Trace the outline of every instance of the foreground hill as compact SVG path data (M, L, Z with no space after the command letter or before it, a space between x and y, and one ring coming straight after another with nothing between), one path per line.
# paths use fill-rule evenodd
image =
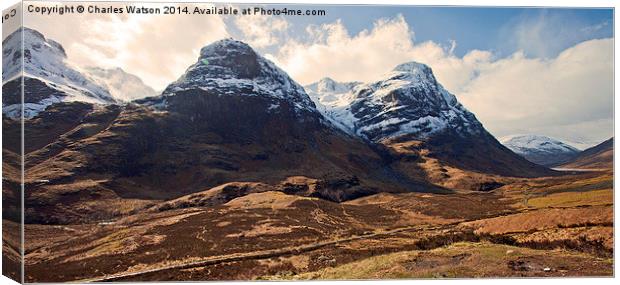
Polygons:
M614 139L611 138L593 147L587 149L578 154L575 158L568 162L560 166L560 168L587 169L613 169L613 143Z
M281 279L368 279L454 277L532 277L613 276L613 203L612 176L592 177L592 172L578 176L532 179L488 193L472 192L447 195L426 193L377 194L339 203L317 198L286 194L266 185L251 183L229 184L167 202L154 205L131 216L104 223L59 226L27 224L25 228L28 241L25 260L27 282L94 281L181 281ZM226 194L251 189L258 190L230 200L226 198ZM606 182L595 187L575 189L575 185L590 185L595 181ZM18 223L8 223L8 228L17 229ZM58 267L64 270L48 270Z

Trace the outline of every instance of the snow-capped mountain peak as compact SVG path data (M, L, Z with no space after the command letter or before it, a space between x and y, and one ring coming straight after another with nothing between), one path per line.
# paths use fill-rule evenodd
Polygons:
M197 62L190 66L183 76L166 88L163 93L164 97L173 95L178 92L191 89L200 89L220 95L247 96L262 96L271 98L275 100L286 100L294 105L297 109L315 112L315 107L303 88L273 63L258 54L248 44L232 39L224 39L213 43L202 48ZM273 109L278 108L274 105Z
M16 99L21 98L21 85L13 81L19 81L23 75L25 84L24 93L24 110L26 118L34 116L51 104L59 102L78 101L100 104L108 104L118 102L107 89L99 84L81 69L68 61L66 52L62 45L46 37L38 31L27 28L20 28L3 40L3 86L7 86L3 100L3 113L9 117L19 117L21 113L21 101ZM23 74L21 67L21 59L23 58ZM21 52L22 46L22 36L23 38L23 53Z
M353 85L346 83L338 83L328 78L307 86L306 89L323 114L346 131L373 141L404 135L408 135L423 139L435 134L448 131L461 136L481 134L484 130L473 114L468 111L457 101L455 96L451 94L438 83L434 76L431 68L424 64L413 62L407 62L397 66L377 81L364 84L357 83Z
M392 71L397 72L402 72L416 75L421 78L428 81L435 80L431 68L425 64L420 63L413 61L397 65Z
M349 92L356 86L361 84L361 82L354 81L352 82L343 82L345 83L338 82L333 79L328 77L325 77L314 83L307 85L304 87L308 93L314 93L315 95L332 94L341 94Z
M313 84L307 86L306 88L311 90L316 93L320 93L322 94L327 93L340 94L345 93L351 91L353 87L361 83L358 82L354 82L340 83L328 77L325 77Z
M143 83L141 79L118 68L109 69L95 68L81 68L70 61L66 52L61 44L30 28L23 28L15 31L3 40L3 112L7 117L16 118L21 116L21 77L24 76L24 110L26 119L33 117L53 103L77 101L98 104L113 104L156 95L155 91ZM23 74L20 64L23 58ZM21 51L22 45L23 36L23 54Z
M529 160L538 164L549 166L557 165L567 161L579 153L580 151L574 147L560 141L556 139L541 135L528 134L524 135L517 135L502 137L500 140L503 144L514 152L524 157Z
M455 96L447 91L443 87L436 79L431 68L425 64L412 61L397 66L389 73L384 77L387 78L381 82L389 83L387 91L397 88L411 88L418 89L429 95L436 95L434 96L428 96L428 99L433 101L436 104L447 104L450 106L456 106L458 103Z
M23 35L24 43L24 59L25 63L33 64L33 55L38 59L37 55L44 55L50 58L52 62L62 61L67 58L64 48L58 43L50 39L46 39L44 35L35 30L27 28L23 28L9 35L3 41L3 82L17 76L20 71L22 55L20 51L22 42L21 41ZM48 66L50 69L54 66Z
M524 135L515 135L503 137L500 140L504 145L510 148L514 151L518 153L524 150L534 149L547 151L578 152L580 151L574 147L553 138L541 135L529 134Z
M340 89L341 86L336 83L333 79L326 77L320 80L317 85L317 91L322 92L331 92L342 91L336 89Z

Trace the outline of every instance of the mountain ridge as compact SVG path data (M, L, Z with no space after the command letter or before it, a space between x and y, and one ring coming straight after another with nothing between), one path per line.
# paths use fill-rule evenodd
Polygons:
M383 98L410 120L416 116L437 116L453 122L437 132L419 132L399 134L388 130L371 139L348 135L325 118L305 90L283 71L242 42L226 39L205 46L195 62L160 95L137 100L124 105L75 102L59 102L50 105L34 119L24 121L28 145L25 156L26 180L29 190L26 200L26 210L32 212L27 222L44 223L71 223L113 218L125 214L112 206L130 199L143 201L172 199L233 182L258 182L274 185L287 194L315 197L340 202L379 193L425 192L452 193L456 190L490 191L502 185L505 176L529 177L554 174L550 170L531 164L501 145L451 96L435 81L424 81L434 77L430 68L411 64L400 65L389 76L387 84L351 84L355 97L353 104L377 103L374 111L382 112L379 104ZM3 120L6 131L17 134L22 126L18 121ZM418 104L429 107L421 115L396 105L404 102L406 107ZM461 115L446 117L455 107ZM336 86L326 84L322 90L336 90ZM88 204L92 199L103 199L104 203ZM381 112L376 120L389 119ZM6 148L7 155L20 150ZM224 193L235 196L246 191ZM478 127L470 133L467 127ZM377 92L383 96L369 96Z
M142 99L121 106L112 104L102 106L79 102L61 102L49 106L33 120L25 120L26 140L30 142L26 154L26 181L30 193L26 198L26 210L46 209L32 214L27 222L46 223L71 223L87 221L92 218L107 219L123 214L109 206L129 199L146 200L169 200L231 182L259 181L273 185L285 183L281 190L289 194L317 197L327 200L339 202L382 192L400 193L409 191L450 193L448 189L403 176L388 165L385 159L363 140L346 135L326 122L303 89L278 68L243 49L227 60L215 58L218 54L232 52L226 49L210 49L208 45L195 64L160 96ZM4 120L6 130L17 132L21 125L17 122ZM246 69L244 60L257 63L256 69ZM97 196L107 203L89 204ZM299 177L295 183L285 181L292 177ZM62 189L75 189L64 195ZM242 66L226 66L231 62ZM208 65L201 61L207 57ZM100 177L92 181L87 177ZM263 88L273 85L274 89Z
M338 92L321 92L321 90L312 90L312 85L319 85L321 81L306 86L314 95L315 101L320 102L326 101L326 97L341 97L337 104L327 104L325 114L347 127L347 131L352 131L359 136L375 142L405 134L422 138L447 129L461 129L460 132L478 132L482 127L473 114L468 111L457 101L455 96L451 94L438 83L434 76L431 68L426 65L415 62L407 62L396 66L392 71L384 75L382 79L368 83L355 84L352 88L343 88L343 83L338 83Z
M559 166L560 168L573 169L613 169L614 155L614 139L613 137L596 145L581 152L571 160Z

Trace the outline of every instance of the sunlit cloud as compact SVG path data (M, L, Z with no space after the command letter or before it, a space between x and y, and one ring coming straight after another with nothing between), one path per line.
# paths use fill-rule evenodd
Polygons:
M279 44L284 34L290 26L289 22L280 17L269 17L257 15L252 15L250 16L236 17L234 22L236 26L241 32L244 40L249 44L255 48L262 48L274 45Z
M613 119L613 39L587 41L565 50L554 59L527 58L521 51L509 57L481 66L477 77L465 85L458 98L468 107L497 135L506 135L514 132L555 134L558 138L569 139L575 136L575 126L579 126L579 130L600 141L611 135ZM592 122L591 126L602 127L603 132L594 128L587 131L583 128L588 122Z

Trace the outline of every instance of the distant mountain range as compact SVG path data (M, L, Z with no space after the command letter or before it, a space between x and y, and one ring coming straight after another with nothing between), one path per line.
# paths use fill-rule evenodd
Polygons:
M110 218L121 214L115 205L126 199L173 199L231 182L251 181L277 185L287 194L316 197L338 202L382 192L426 192L449 193L456 189L489 191L502 186L500 177L534 177L559 174L554 171L529 161L499 143L466 108L436 80L430 67L413 61L399 65L376 82L339 83L327 78L304 88L273 63L257 53L248 44L230 39L220 40L202 48L196 62L160 94L156 94L136 77L118 69L108 70L96 68L80 69L70 64L61 45L30 29L25 29L26 48L25 97L28 118L25 122L27 144L25 149L27 194L26 203L28 223L67 223ZM21 123L12 119L19 107L19 70L7 70L3 77L4 168L8 185L19 182L17 156L20 151L19 134ZM3 58L18 63L21 55L15 42L19 31L7 38ZM246 192L225 192L215 203L222 203ZM5 199L18 199L7 190Z

